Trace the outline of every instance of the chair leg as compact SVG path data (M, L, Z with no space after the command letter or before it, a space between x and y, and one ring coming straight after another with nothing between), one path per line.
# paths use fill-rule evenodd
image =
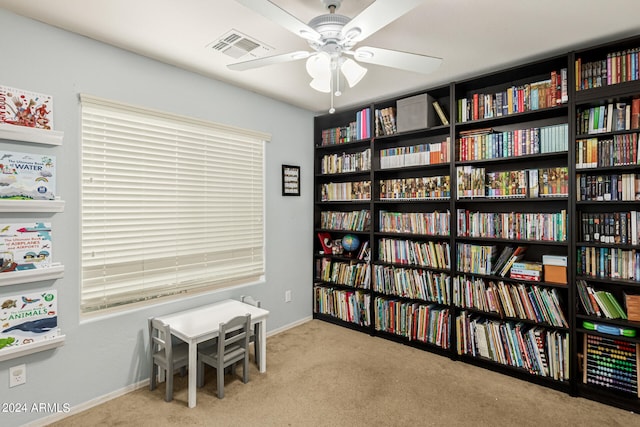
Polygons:
M249 381L249 354L248 349L246 349L245 356L243 360L243 382L246 383Z
M255 337L254 342L254 347L255 361L258 368L259 370L260 368L260 337L259 339L260 325L258 324L255 325L254 334Z
M224 397L224 368L221 363L216 370L217 380L217 395L219 399L223 399Z
M153 360L152 360L151 364L150 381L150 390L155 390L155 389L157 385L157 379L158 371L157 366Z
M165 401L169 402L174 399L173 398L173 369L167 369L166 372L166 380L165 384L166 386L166 390Z

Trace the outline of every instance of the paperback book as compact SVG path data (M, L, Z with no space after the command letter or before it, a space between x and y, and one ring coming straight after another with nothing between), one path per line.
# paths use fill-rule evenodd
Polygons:
M40 93L28 91L11 87L0 85L0 123L49 130L53 129L53 100L52 96Z
M7 151L0 151L0 199L37 200L51 200L55 199L56 178L56 165L54 156Z
M6 349L58 337L57 322L57 290L49 290L44 292L34 293L28 293L0 298L2 305L0 310L3 321L0 330L0 353Z
M26 270L46 268L51 267L52 242L51 237L51 224L38 222L36 223L6 223L0 224L0 262L2 265L0 272L21 271Z

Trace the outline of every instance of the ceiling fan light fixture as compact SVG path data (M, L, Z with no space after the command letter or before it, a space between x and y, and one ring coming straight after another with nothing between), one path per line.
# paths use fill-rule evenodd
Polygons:
M359 83L361 79L365 76L368 70L360 65L352 59L348 58L343 61L343 62L340 68L342 73L345 77L349 85L349 87L353 87Z
M317 91L324 93L330 93L331 91L331 79L314 78L310 83L310 87Z
M309 57L306 62L306 69L310 77L314 79L330 80L331 74L331 59L329 54L325 52L320 52L316 54Z

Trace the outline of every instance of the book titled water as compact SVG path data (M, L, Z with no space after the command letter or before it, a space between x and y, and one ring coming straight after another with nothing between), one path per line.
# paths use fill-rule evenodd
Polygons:
M36 154L6 151L0 151L0 199L39 200L51 200L55 199L56 179L56 169L55 156L47 154Z
M0 260L1 266L0 273L15 271L20 271L45 268L51 267L52 242L51 237L51 224L39 222L33 223L0 223Z
M0 311L2 320L0 328L0 353L4 350L14 347L54 338L58 335L57 324L57 290L48 290L43 292L27 293L4 297L0 297L2 303Z

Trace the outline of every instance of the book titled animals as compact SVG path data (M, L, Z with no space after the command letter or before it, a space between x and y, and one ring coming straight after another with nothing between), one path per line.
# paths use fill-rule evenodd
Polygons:
M55 156L44 154L36 154L6 151L0 151L0 199L37 200L55 200L56 184L56 161Z
M52 96L40 93L28 91L7 86L0 85L0 123L4 123L14 125L47 130L53 130L53 100Z
M6 349L54 338L58 336L57 323L57 290L48 290L40 292L19 294L0 298L2 302L0 313L1 324L0 329L0 353Z

